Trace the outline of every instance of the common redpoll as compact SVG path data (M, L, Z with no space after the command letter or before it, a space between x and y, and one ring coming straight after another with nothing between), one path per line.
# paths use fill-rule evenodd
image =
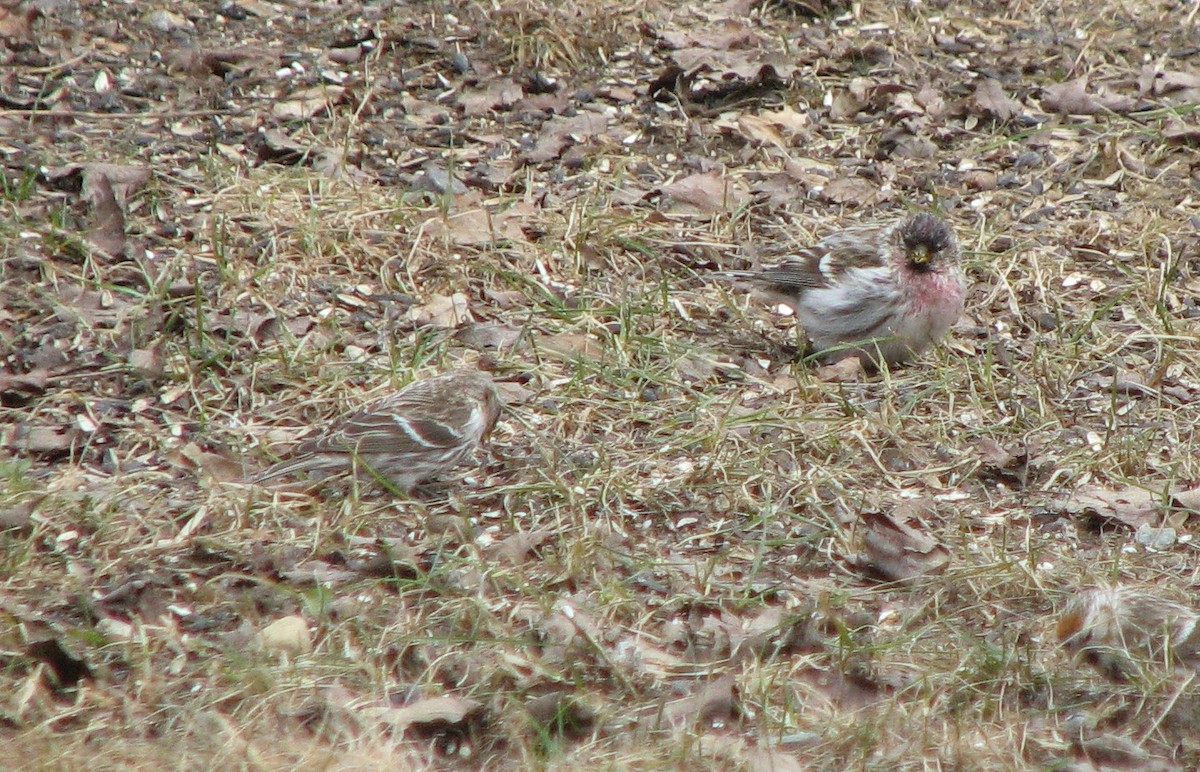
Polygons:
M793 308L815 351L823 352L833 360L860 354L876 364L881 359L892 365L903 363L933 346L959 317L963 307L966 285L959 261L959 246L954 232L946 222L930 214L917 214L891 223L850 227L829 235L778 266L755 271L726 271L726 277L746 280L766 292L774 300Z
M1182 663L1194 667L1200 666L1200 615L1188 606L1134 587L1118 586L1092 588L1079 593L1068 604L1057 623L1057 633L1062 644L1072 652L1081 653L1091 662L1111 676L1118 678L1125 676L1140 662L1148 664Z
M371 403L344 418L327 432L300 444L290 459L279 462L253 478L256 483L299 472L318 472L326 474L348 471L365 472L368 477L381 477L399 490L408 491L418 484L463 462L490 433L499 417L501 403L491 378L484 373L472 370L457 370L414 382L400 391Z

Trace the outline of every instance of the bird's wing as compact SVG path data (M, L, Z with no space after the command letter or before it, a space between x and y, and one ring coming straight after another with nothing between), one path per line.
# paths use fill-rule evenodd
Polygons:
M431 411L428 405L399 400L384 400L348 416L337 430L303 444L300 452L351 451L361 454L426 452L450 450L461 445L463 441L463 429L470 421L471 405L456 400L438 406L437 411Z
M851 272L872 271L886 266L886 231L877 226L860 226L845 229L831 234L815 244L801 249L778 265L755 271L728 272L730 277L749 280L768 290L785 295L796 295L808 290L826 288L846 280Z

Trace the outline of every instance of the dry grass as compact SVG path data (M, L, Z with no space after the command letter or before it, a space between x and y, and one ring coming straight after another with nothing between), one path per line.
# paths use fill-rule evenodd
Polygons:
M40 390L4 389L3 423L75 431L70 449L30 454L13 437L0 463L0 508L15 525L2 533L3 738L13 757L42 768L373 768L441 765L474 768L1021 768L1088 763L1141 752L1186 769L1200 764L1199 693L1191 672L1149 665L1146 679L1114 684L1057 648L1053 615L1081 586L1124 581L1187 597L1199 585L1193 541L1150 552L1125 527L1063 512L1062 499L1084 485L1133 486L1168 496L1200 482L1194 411L1199 387L1194 147L1163 140L1164 114L1042 115L1039 88L1086 74L1132 94L1145 39L1164 70L1193 59L1178 18L1145 9L1136 39L1121 26L1125 3L1088 15L1031 4L867 5L810 21L790 5L757 7L742 20L800 62L795 81L716 108L644 95L673 54L633 27L709 36L730 11L714 4L666 11L595 1L568 11L534 1L491 13L475 3L417 19L390 8L375 28L386 44L355 66L351 98L289 132L314 148L342 148L374 181L333 180L310 167L251 162L255 120L269 121L271 89L195 77L160 98L211 112L210 143L181 141L160 123L80 122L66 143L38 131L22 151L6 146L2 333L14 341L8 372L54 371ZM912 367L837 383L789 355L798 338L788 321L705 274L785 252L843 222L911 207L939 208L959 230L974 288L951 341ZM348 483L311 496L235 483L240 465L262 466L310 427L414 378L466 362L493 370L512 402L480 467L410 501ZM544 118L502 111L462 118L453 99L471 89L418 41L451 39L486 87L494 68L608 95L573 105L611 118L613 130L577 138L581 159L517 164L502 185L474 183L457 194L421 192L414 171L448 169L467 179L537 147ZM151 165L155 178L127 210L127 232L155 255L117 261L88 248L79 198L18 169L91 159ZM950 554L944 571L889 585L862 572L863 511L907 515ZM934 121L900 115L885 88L853 114L835 118L822 98L856 90L855 78L928 89L956 107ZM797 176L787 201L770 195L797 158L876 185L884 199L862 208L829 200ZM749 140L729 126L784 103L816 120L783 148ZM968 105L979 77L998 77L1036 122L981 120ZM466 718L397 728L389 711L445 694L473 702ZM290 614L307 620L315 644L297 657L257 649L256 633ZM709 169L729 188L727 203L689 210L661 191ZM279 22L297 49L316 57L354 19ZM885 134L908 119L936 148L931 157L891 152ZM474 319L440 325L436 304L462 292ZM64 686L50 672L75 657L89 675ZM226 32L198 18L193 42L214 48ZM75 66L80 83L106 65L98 49ZM135 50L131 78L159 73L155 58ZM35 641L58 641L70 657L31 655ZM991 188L967 181L973 170L1013 176ZM886 46L891 64L873 63L864 41ZM33 64L15 70L19 85L44 77ZM455 136L420 108L450 113ZM468 237L472 227L493 227L495 239Z

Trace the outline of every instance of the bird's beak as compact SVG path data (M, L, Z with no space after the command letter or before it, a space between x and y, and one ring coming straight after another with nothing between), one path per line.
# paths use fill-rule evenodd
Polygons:
M910 262L916 265L924 265L929 263L931 256L927 245L919 244L912 247L909 253L909 258Z

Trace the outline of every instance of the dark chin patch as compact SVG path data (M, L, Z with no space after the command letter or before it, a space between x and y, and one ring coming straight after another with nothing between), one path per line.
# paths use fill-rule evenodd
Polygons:
M931 258L936 258L952 243L953 235L948 225L938 218L928 214L919 214L906 221L901 234L906 251L911 254L919 245L925 247ZM924 264L911 263L915 269L930 269L932 260Z

